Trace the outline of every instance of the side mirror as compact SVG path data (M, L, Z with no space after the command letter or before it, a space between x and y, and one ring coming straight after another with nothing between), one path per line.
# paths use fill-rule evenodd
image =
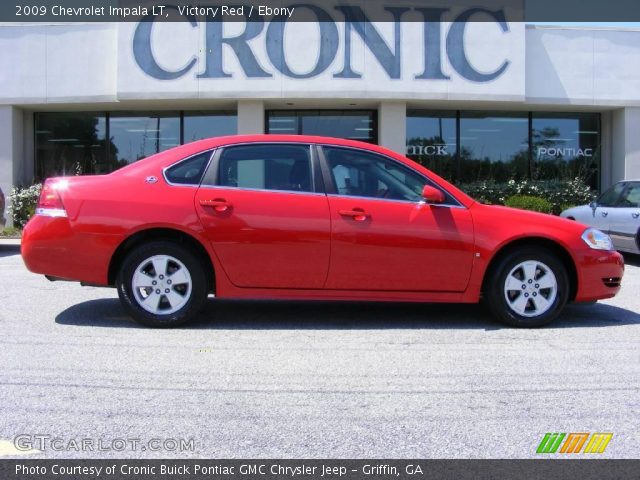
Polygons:
M445 196L443 192L435 188L428 185L424 185L422 192L422 197L427 203L438 204L444 203L445 199Z

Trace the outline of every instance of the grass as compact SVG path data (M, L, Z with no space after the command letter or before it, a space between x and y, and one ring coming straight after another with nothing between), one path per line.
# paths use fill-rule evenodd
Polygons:
M21 238L22 232L21 230L14 227L5 227L4 229L0 230L0 239L4 238L5 239L17 239Z

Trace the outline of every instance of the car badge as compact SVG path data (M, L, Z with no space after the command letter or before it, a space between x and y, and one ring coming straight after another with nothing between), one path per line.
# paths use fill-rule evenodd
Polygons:
M146 176L145 182L151 184L157 183L158 180L156 176L148 176L147 178Z

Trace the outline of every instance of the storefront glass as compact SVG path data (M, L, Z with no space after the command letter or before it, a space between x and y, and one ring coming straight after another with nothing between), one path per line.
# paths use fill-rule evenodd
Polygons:
M50 176L77 175L99 173L111 170L106 153L106 115L102 113L82 112L84 113L49 113L37 114L35 118L35 138L37 163L35 173L37 177L42 178Z
M497 182L503 182L513 179L519 180L528 177L528 117L527 113L481 112L462 112L460 119L460 139L459 170L458 181L462 183L468 183L486 180L493 180Z
M184 112L184 120L183 143L188 143L192 141L218 136L233 135L237 133L237 118L234 112L215 112L192 111L188 112Z
M601 158L600 153L600 114L596 113L445 111L408 110L407 119L407 156L419 162L445 178L459 184L467 184L485 181L500 183L512 180L571 180L578 177L596 191L599 187Z
M456 168L457 141L456 112L438 111L410 110L407 114L407 133L406 152L408 156L448 180L453 180Z
M148 156L194 140L237 133L237 117L235 112L219 111L180 111L174 112L74 112L36 113L35 118L35 149L36 153L35 176L38 181L51 176L95 174L104 174Z
M584 113L565 114L561 113L543 113L533 112L532 117L532 134L533 178L538 179L572 179L577 177L581 178L593 189L599 189L600 144L600 118L598 114Z
M267 134L295 134L316 135L350 139L373 143L377 143L376 111L342 110L301 110L281 111L273 110L267 112Z
M168 112L141 114L137 113L115 113L110 115L110 137L118 167L123 166L180 144L180 118L179 113Z

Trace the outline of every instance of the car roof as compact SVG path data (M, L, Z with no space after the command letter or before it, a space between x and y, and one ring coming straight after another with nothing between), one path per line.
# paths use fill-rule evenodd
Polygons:
M293 135L271 134L251 134L247 135L234 135L214 137L193 142L184 146L191 145L198 150L233 144L261 142L264 143L276 143L280 142L289 143L299 143L328 144L344 146L348 146L367 149L386 153L389 150L374 144L360 141L341 138L309 135Z
M384 147L375 144L341 138L308 135L253 134L249 135L234 135L208 138L192 142L164 151L128 165L112 173L112 175L120 175L135 174L137 171L160 167L166 167L180 160L207 150L232 145L258 143L298 143L330 145L362 149L388 156L403 163L409 167L420 171L442 186L467 207L476 201L471 197L433 172L400 154Z

